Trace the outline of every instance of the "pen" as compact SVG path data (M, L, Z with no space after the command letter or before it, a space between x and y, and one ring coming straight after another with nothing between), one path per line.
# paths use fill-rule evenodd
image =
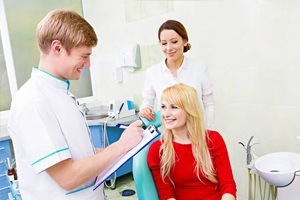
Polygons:
M118 113L119 115L124 105L124 103L122 103L119 109Z
M128 128L128 125L122 124L117 124L116 127L124 129Z

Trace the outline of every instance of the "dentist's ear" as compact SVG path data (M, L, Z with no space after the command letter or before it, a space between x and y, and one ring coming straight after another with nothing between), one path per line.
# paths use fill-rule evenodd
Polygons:
M61 48L60 46L55 46L55 50L58 54L60 52Z
M53 42L52 40L51 48L53 48L55 52L56 53L60 53L61 49L61 44L59 40L54 40Z

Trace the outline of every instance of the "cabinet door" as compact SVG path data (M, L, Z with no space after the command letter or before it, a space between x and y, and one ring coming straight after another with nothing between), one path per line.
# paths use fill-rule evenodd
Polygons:
M8 157L11 163L12 160L10 148L10 145L9 140L3 140L5 141L0 141L0 199L8 199L8 194L10 191L10 186L7 179L6 174L7 168L5 163Z
M8 197L8 193L12 192L11 191L9 186L5 187L1 187L0 190L0 199L2 200L6 200L10 197Z
M104 147L104 143L102 134L103 130L102 132L102 126L91 126L89 127L90 129L92 142L94 146L94 147L98 148L102 148Z
M3 140L5 141L0 141L0 164L1 162L0 169L0 174L6 170L7 170L4 162L5 161L6 161L8 157L10 161L12 160L11 155L10 149L10 145L9 140Z

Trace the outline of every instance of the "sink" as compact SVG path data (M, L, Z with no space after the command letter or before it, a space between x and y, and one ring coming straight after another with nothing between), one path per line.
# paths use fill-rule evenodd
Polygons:
M87 116L86 114L86 119L89 120L95 120L104 118L108 117L108 114L96 114L92 115L88 114Z
M300 171L300 154L292 152L276 152L274 153L270 153L258 158L255 162L255 164L254 164L258 174L260 175L262 179L274 186L283 187L289 185L294 179L296 171Z
M86 115L86 119L89 120L95 120L104 118L108 117L108 107L102 106L98 107L89 109Z

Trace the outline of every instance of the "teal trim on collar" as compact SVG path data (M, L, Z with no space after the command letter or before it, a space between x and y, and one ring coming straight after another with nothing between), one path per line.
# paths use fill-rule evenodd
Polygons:
M88 186L84 188L82 188L75 190L69 192L64 195L69 195L75 193L76 193L89 188L93 186L92 184L92 186Z
M31 164L32 166L45 159L55 154L69 149L70 148L63 148L65 149L61 149L54 152L39 159Z
M70 81L68 80L64 80L53 75L48 72L43 70L38 67L32 67L35 69L45 73L46 74L56 79L66 83L67 85L67 89L71 88L70 87Z

